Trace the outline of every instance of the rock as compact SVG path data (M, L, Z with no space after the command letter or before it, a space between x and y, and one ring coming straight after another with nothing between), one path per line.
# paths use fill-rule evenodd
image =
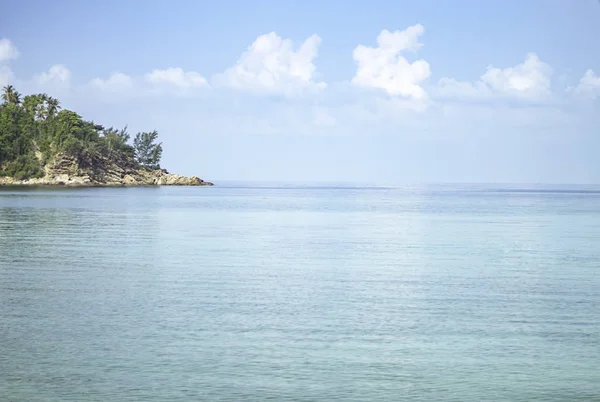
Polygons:
M134 178L130 175L128 174L124 176L122 180L123 185L133 185L136 183Z
M165 169L151 169L137 166L132 160L123 158L111 159L97 155L93 157L78 158L64 154L58 154L53 160L44 167L45 174L42 178L19 180L9 177L0 177L0 185L44 185L55 186L59 185L72 186L140 186L155 185L178 186L212 186L214 183L206 182L196 176L188 177L170 173Z

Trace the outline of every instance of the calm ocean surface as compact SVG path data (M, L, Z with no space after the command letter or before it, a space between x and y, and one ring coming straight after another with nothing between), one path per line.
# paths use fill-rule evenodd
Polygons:
M551 401L600 400L600 187L462 186L383 188L372 187L248 186L232 184L211 188L0 189L0 401L188 401L192 400L373 401Z

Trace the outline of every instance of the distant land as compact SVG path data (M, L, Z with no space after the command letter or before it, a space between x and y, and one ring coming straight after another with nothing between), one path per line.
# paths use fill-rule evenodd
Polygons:
M0 108L0 185L94 186L152 186L159 185L210 186L214 185L195 176L188 177L170 173L159 165L163 149L156 131L136 133L132 143L126 127L120 130L85 120L75 112L61 108L58 100L46 94L35 94L22 97L12 85L3 87Z

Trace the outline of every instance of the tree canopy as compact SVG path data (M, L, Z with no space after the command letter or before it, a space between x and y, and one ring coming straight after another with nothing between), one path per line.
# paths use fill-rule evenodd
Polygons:
M130 137L126 127L122 129L107 128L92 121L85 120L76 112L61 108L59 100L46 94L33 94L22 97L12 85L7 85L2 89L0 109L0 175L6 175L21 179L43 176L43 166L59 153L64 153L79 158L90 156L101 156L111 158L126 158L141 166L152 169L159 169L162 152L162 144L157 142L157 131L137 133L132 144L129 143Z
M159 164L162 153L162 144L160 143L156 144L156 140L158 136L157 130L150 132L142 132L137 134L134 140L135 159L138 163L144 166L152 168L160 168Z

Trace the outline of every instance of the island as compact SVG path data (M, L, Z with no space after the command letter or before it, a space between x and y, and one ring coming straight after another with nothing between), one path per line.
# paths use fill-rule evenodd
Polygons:
M0 185L87 186L154 186L169 185L192 186L210 186L214 185L195 176L188 177L170 173L159 165L163 150L162 143L157 142L158 135L156 131L136 133L131 144L127 126L121 130L87 121L71 110L62 109L58 100L46 94L34 94L23 97L11 84L3 88L0 107Z

